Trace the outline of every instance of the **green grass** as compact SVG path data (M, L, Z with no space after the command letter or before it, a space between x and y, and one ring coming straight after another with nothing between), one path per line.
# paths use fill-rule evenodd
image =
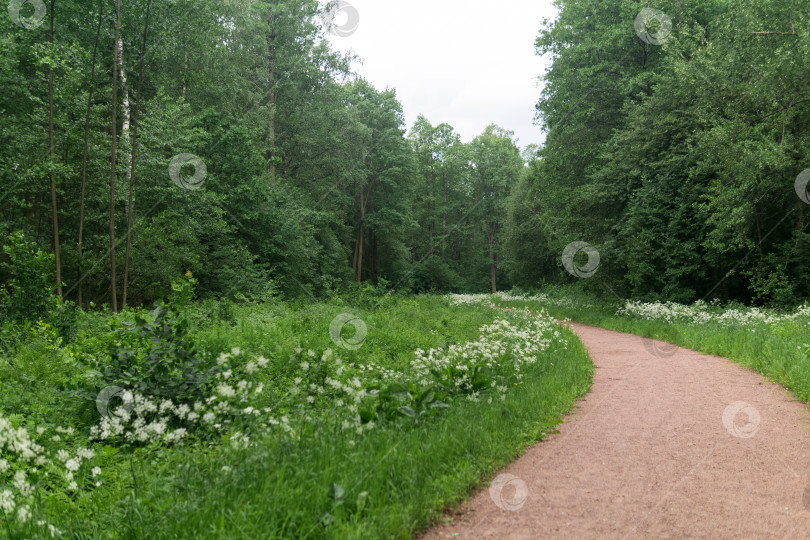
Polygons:
M524 379L507 392L504 400L458 401L435 417L393 419L354 437L324 415L298 426L296 439L271 433L255 438L250 448L234 447L227 438L172 448L156 445L136 448L87 443L84 434L96 418L93 405L59 389L82 378L72 368L82 365L81 356L102 357L109 343L107 314L83 314L75 343L59 347L35 340L14 357L1 360L0 414L17 418L20 423L72 425L78 432L58 444L95 447L104 478L103 486L71 495L56 488L42 490L39 508L43 516L72 538L407 538L440 519L442 510L463 500L501 467L550 431L592 383L592 365L579 340L570 332L560 328L564 340L543 353L541 361L527 368ZM338 352L346 362L372 363L402 370L413 358L414 350L444 347L477 339L479 327L505 315L483 306L452 306L437 296L391 297L349 303L339 299L324 303L242 305L211 303L193 306L193 334L201 348L212 353L239 347L249 356L265 355L272 367L260 376L270 400L286 391L291 383L290 354L298 346L320 350L335 346L328 333L329 322L341 312L351 312L364 320L369 331L362 349ZM329 403L316 402L314 406L329 409Z
M544 373L536 373L531 382L512 392L504 403L465 403L452 409L447 415L417 426L393 426L368 433L351 446L341 431L325 429L305 434L299 442L265 440L257 451L213 452L201 460L195 454L179 460L178 467L191 466L178 475L148 480L149 488L137 498L156 502L150 506L127 506L128 530L135 537L184 537L183 531L196 530L201 537L254 538L277 537L308 538L407 538L437 519L440 509L458 502L497 468L505 464L558 423L559 418L588 387L590 368L572 349L572 355ZM342 504L329 496L334 483L344 488ZM232 465L231 473L223 474L222 465ZM358 505L358 498L365 492L365 506Z

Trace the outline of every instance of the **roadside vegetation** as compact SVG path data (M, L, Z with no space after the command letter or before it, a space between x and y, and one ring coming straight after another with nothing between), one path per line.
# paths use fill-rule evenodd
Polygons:
M193 297L197 279L187 272L150 308L87 311L55 301L46 272L4 288L2 299L4 341L0 361L0 535L12 538L161 538L194 537L406 538L435 521L443 509L463 499L470 491L550 430L590 386L592 365L578 339L545 314L536 315L462 303L462 297L388 295L370 286L323 301L198 301ZM48 268L49 256L23 242L9 251L18 268ZM17 309L29 305L43 306L39 315Z
M470 305L480 302L506 307L517 307L531 311L546 310L557 319L568 319L585 324L633 334L728 358L754 370L789 389L801 402L810 403L810 350L808 332L810 325L810 305L806 304L790 309L776 309L749 307L734 302L723 305L716 301L708 303L699 301L689 305L674 303L626 301L585 292L581 287L553 287L534 294L518 293L466 297ZM674 350L648 339L645 344L653 356L665 361Z

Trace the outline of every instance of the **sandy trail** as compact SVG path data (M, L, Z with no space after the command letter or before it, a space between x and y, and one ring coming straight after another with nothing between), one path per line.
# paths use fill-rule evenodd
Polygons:
M518 477L500 489L483 489L451 516L453 520L429 531L424 538L768 538L810 538L810 413L805 405L793 399L785 389L728 360L613 331L572 324L596 365L593 389L564 420L559 433L552 434L498 474L510 474Z

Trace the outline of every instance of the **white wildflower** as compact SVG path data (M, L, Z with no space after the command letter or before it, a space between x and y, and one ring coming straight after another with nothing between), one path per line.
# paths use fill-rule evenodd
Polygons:
M15 507L15 503L12 492L7 489L0 492L0 509L6 514L12 513Z
M216 389L218 394L224 397L233 397L236 393L233 387L229 385L225 384L219 384Z
M18 520L23 523L27 522L31 518L31 514L30 510L28 506L19 506L17 513Z

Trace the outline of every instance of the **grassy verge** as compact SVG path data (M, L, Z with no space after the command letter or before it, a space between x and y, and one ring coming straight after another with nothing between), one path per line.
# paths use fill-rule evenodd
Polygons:
M738 307L728 308L704 305L699 311L707 313L704 321L651 319L633 314L617 314L624 304L580 294L566 295L565 291L551 292L537 300L499 299L493 302L499 305L535 309L545 308L555 317L612 330L634 334L644 338L653 338L709 354L726 357L765 376L789 389L795 397L806 403L810 403L810 363L807 352L809 318L803 315L792 319L783 317L778 313ZM754 312L774 321L760 321L749 317ZM685 305L680 308L691 309Z
M250 439L240 436L243 428L238 424L216 436L173 445L157 440L141 444L88 441L87 432L98 419L95 406L64 390L83 378L77 366L103 359L110 343L108 314L83 314L73 343L65 346L45 337L30 341L12 357L0 360L0 414L34 433L37 426L48 426L46 447L65 448L71 454L83 446L94 450L93 464L101 467L100 485L94 487L89 471L77 471L78 491L64 490L58 482L47 480L38 484L33 518L24 523L0 515L9 537L36 537L43 533L34 522L43 518L71 538L406 538L437 520L443 509L462 500L492 473L552 429L591 384L592 365L578 339L565 329L549 330L548 343L535 353L537 359L513 372L488 374L498 389L483 386L465 394L457 384L442 407L418 409L416 405L434 399L414 390L408 405L392 411L379 405L379 417L347 428L343 402L328 390L306 392L307 386L345 365L354 370L345 380L358 379L358 388L373 396L374 388L362 375L403 374L419 383L419 370L412 367L416 350L443 350L481 341L481 350L490 351L480 327L505 318L516 328L532 325L536 317L497 312L485 306L452 306L440 297L374 299L349 305L340 300L322 304L196 305L190 309L191 333L200 349L212 355L237 347L233 362L252 362L259 354L270 361L266 369L253 373L251 383L264 385L261 404L270 415L290 417L289 432L271 429L251 432ZM337 348L329 332L331 321L349 311L368 327L364 343L355 350ZM513 351L495 349L495 357L506 362ZM7 479L0 470L0 492ZM58 424L61 436L49 438ZM323 360L329 347L337 352ZM314 365L301 372L303 362Z

